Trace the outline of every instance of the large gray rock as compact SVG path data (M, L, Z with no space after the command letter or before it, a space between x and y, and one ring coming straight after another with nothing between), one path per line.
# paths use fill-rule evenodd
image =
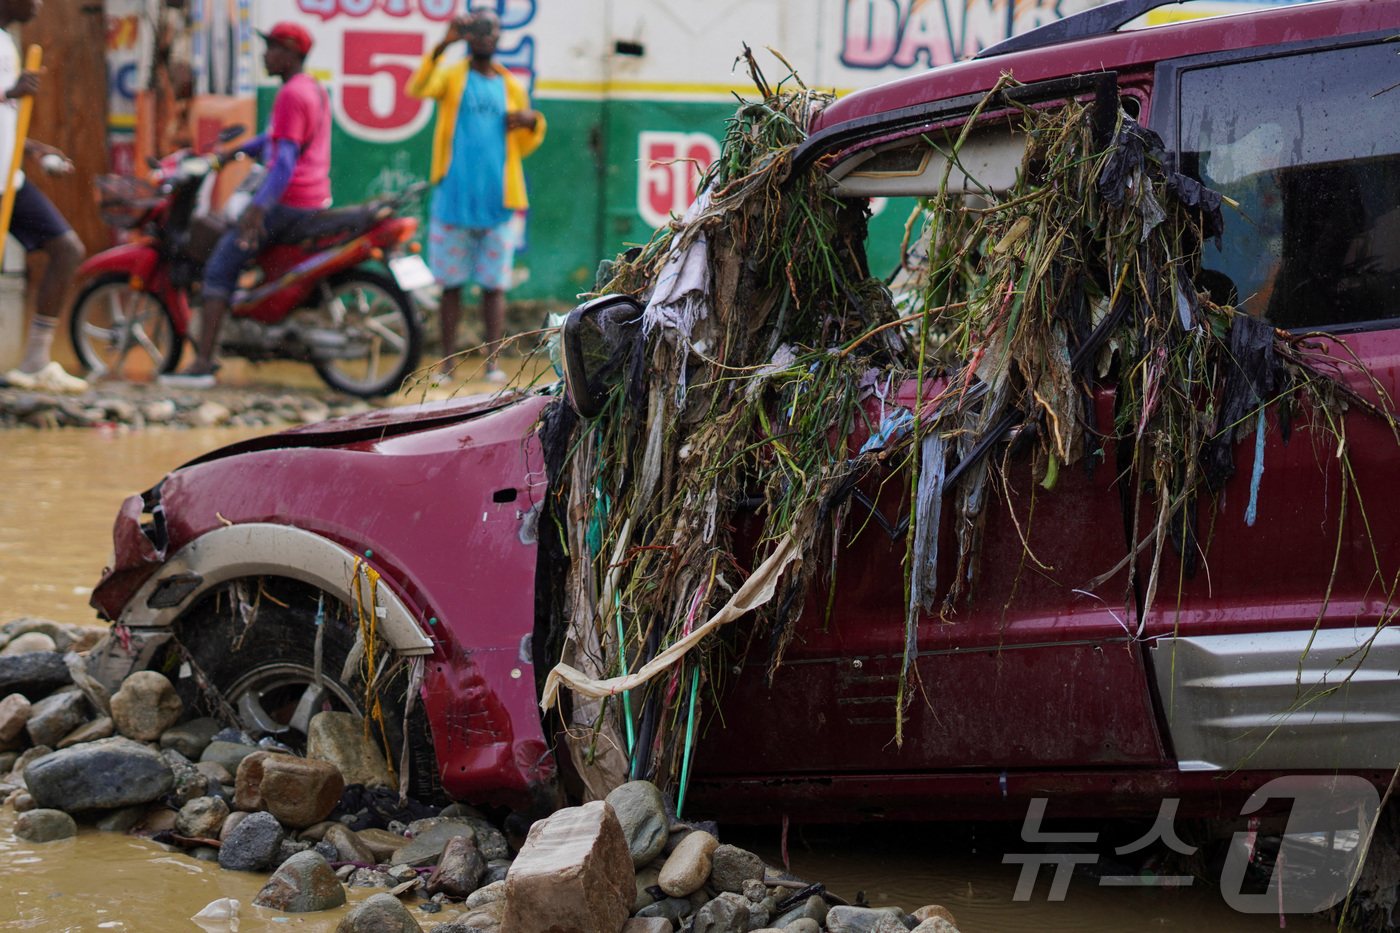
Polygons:
M163 732L160 737L160 743L162 747L176 750L192 761L197 761L214 736L221 728L216 720L206 717L175 725Z
M371 896L350 910L341 920L335 929L335 933L421 933L421 927L405 906L393 895L382 893Z
M71 812L92 809L113 809L151 801L170 790L173 785L173 775L167 763L152 749L123 737L113 737L79 745L43 756L27 765L24 776L29 789L41 807L61 809Z
M325 859L315 851L303 851L292 856L281 865L253 901L254 905L292 913L314 912L342 906L347 900L344 888Z
M593 801L580 807L566 808L534 824L507 877L502 933L531 933L554 929L562 933L617 933L627 918L634 896L632 856L614 810L604 801Z
M60 810L52 809L32 809L20 814L15 822L14 835L29 842L43 843L76 836L77 830L76 823L70 815Z
M424 891L429 897L441 893L453 898L464 899L478 888L485 868L485 863L471 838L466 836L457 836L448 841L438 864L424 885Z
M260 812L248 815L240 820L224 839L219 856L219 865L227 870L248 871L260 871L270 867L278 860L285 835L283 828L271 814Z
M697 910L692 927L693 933L747 933L749 927L751 902L741 895L726 891Z
M893 911L847 906L832 906L827 913L826 922L828 933L908 933L908 929Z
M390 860L390 865L406 865L412 867L424 867L436 864L450 839L460 836L465 836L475 841L475 829L469 824L455 820L448 820L431 825L394 853Z
M0 696L20 692L32 701L46 696L72 682L71 674L61 655L51 652L40 652L0 658Z
M325 711L313 717L308 727L307 743L307 757L330 762L337 766L346 784L359 784L393 788L395 783L384 754L373 740L366 738L362 718L347 712Z
M56 746L65 736L89 720L89 705L85 696L79 692L64 692L55 694L33 703L25 727L31 741L36 745Z
M444 823L468 826L474 831L476 846L484 858L489 860L509 857L510 852L508 843L503 833L472 808L455 805L444 809L443 813L436 816L416 820L409 824L407 831L408 836L417 837L425 833L431 828ZM456 815L449 815L449 811L455 811Z
M0 744L7 743L18 737L23 731L31 710L31 703L23 694L13 693L0 700Z
M606 800L614 809L628 843L634 866L642 867L662 853L669 835L669 820L664 797L658 788L649 781L632 781L619 786L607 795Z
M735 846L720 844L711 855L712 866L710 882L716 890L722 892L743 893L746 881L757 881L761 883L765 875L765 866L761 858L755 854Z
M719 844L717 839L707 832L695 831L686 836L669 856L659 875L659 885L667 895L675 897L686 897L700 889L709 877L712 866L711 855Z
M224 821L230 812L227 804L220 797L204 796L195 798L185 803L177 815L175 822L176 832L185 837L205 839L216 839Z
M140 741L157 741L166 730L179 722L183 714L183 702L168 678L156 671L137 671L126 677L116 694L111 697L111 714L121 734Z

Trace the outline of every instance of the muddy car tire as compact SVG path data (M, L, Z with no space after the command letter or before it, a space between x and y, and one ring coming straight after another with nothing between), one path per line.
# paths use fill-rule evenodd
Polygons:
M357 663L347 678L341 676L356 642L357 626L349 606L309 586L279 578L253 578L222 585L201 599L175 623L174 636L152 665L171 679L185 703L188 717L209 716L227 724L236 714L237 720L254 738L269 735L299 752L305 752L307 723L315 713L328 710L365 714L365 688L361 665ZM406 665L396 665L387 651L379 659L394 671L377 691L384 718L383 737L375 726L375 739L383 748L387 737L388 757L399 771L405 730L409 733L409 796L424 802L437 802L442 795L430 730L421 700L405 722L403 711L408 679ZM316 672L317 628L321 629L320 680Z

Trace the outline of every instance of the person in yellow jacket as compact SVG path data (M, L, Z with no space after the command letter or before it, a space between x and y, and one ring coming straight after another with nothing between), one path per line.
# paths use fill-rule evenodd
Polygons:
M444 358L438 370L443 377L453 369L462 288L471 281L482 289L482 312L488 348L487 380L502 382L507 378L496 362L504 332L505 302L517 243L511 224L514 214L529 207L521 161L538 147L547 130L544 116L531 109L528 93L518 80L493 59L501 29L499 19L493 10L476 10L451 22L445 36L425 57L408 86L408 94L438 103L430 179L436 185L429 212L429 263L443 290L440 319ZM469 56L450 66L440 62L446 49L455 42L466 40Z

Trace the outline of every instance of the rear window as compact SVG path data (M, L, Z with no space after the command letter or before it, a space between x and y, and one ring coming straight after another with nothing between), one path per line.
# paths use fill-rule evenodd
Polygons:
M1395 45L1371 45L1194 69L1181 74L1180 146L1182 169L1238 203L1238 213L1227 207L1223 251L1204 250L1205 282L1218 302L1236 299L1250 313L1288 330L1400 319L1400 89L1386 90L1400 80L1400 62Z

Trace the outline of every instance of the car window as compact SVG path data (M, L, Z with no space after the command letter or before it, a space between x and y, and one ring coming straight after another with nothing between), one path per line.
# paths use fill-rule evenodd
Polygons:
M1302 329L1400 318L1400 119L1400 89L1385 90L1400 80L1400 58L1394 45L1371 45L1205 67L1182 72L1180 90L1180 149L1182 169L1239 204L1237 212L1227 208L1223 251L1206 247L1204 284L1218 302L1237 300L1247 311L1285 329Z

